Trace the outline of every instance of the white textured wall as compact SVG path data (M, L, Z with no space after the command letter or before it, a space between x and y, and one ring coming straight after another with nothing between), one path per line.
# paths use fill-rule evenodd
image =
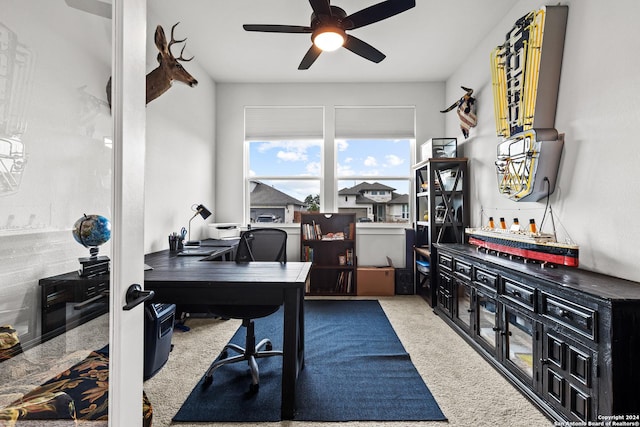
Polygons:
M192 239L206 238L206 224L213 221L216 216L216 207L214 203L215 137L215 84L199 65L197 54L193 61L183 63L186 70L198 81L198 85L192 88L175 81L171 89L147 105L145 200L145 253L168 248L168 235L173 231L179 232L181 227L188 227L188 222L192 215L191 206L195 204L203 204L214 213L206 221L199 217L193 219L191 229ZM157 25L162 25L168 38L176 17L166 20L157 16L150 9L148 20L149 43L147 49L147 61L150 70L155 66L157 51L153 43L153 33ZM189 28L178 25L175 30L175 38L180 39L190 37ZM184 56L190 59L188 40ZM177 44L173 49L179 53Z
M638 171L640 156L637 134L640 123L640 60L633 52L640 52L640 45L635 22L640 13L640 3L635 0L604 2L597 0L570 0L561 2L569 6L567 29L555 125L558 131L565 134L565 143L555 192L551 197L552 206L561 226L580 247L580 264L582 268L633 280L640 280L640 271L637 267L637 237L640 233L638 214L640 210L640 175ZM524 217L531 212L543 212L544 200L537 203L513 202L498 194L494 166L498 138L495 132L489 58L490 50L503 42L506 33L520 16L541 6L538 0L519 0L492 33L478 43L474 53L446 83L447 99L455 99L462 94L461 85L474 88L478 101L479 123L464 146L464 152L470 159L472 206L472 225L480 225L480 208L497 209L510 219L511 213L521 211L520 216ZM446 134L462 139L454 112L447 115Z

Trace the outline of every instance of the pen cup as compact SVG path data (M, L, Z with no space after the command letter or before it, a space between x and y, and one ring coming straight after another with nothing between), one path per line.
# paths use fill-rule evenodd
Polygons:
M168 240L169 238L169 250L173 252L177 250L178 246L178 236L173 235L169 235Z

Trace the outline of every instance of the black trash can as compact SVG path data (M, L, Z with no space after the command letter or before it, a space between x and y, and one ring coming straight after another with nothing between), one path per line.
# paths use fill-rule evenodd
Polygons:
M144 380L151 378L166 364L171 348L171 344L176 308L175 304L157 304L151 303L145 306L144 352Z

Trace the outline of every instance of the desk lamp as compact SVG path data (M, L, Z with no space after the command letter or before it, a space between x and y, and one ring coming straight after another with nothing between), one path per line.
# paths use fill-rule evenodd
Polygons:
M203 219L207 219L211 214L209 210L201 204L198 205L194 204L191 208L195 213L190 219L188 225L188 240L185 244L185 246L200 246L200 240L192 241L190 237L190 230L191 222L196 216L201 215Z

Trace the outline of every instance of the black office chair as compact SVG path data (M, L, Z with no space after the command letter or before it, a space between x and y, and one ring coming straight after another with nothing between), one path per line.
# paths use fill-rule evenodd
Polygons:
M259 389L259 371L256 359L274 356L282 356L282 351L273 350L272 342L266 338L262 340L256 345L253 319L265 317L279 310L279 305L264 306L260 305L217 305L209 307L221 317L242 319L242 324L246 329L246 342L244 348L234 344L227 344L223 349L218 360L214 362L206 373L203 385L206 387L212 383L214 371L225 365L246 360L250 368L252 379L249 392L256 393ZM275 261L286 262L286 252L287 234L284 230L272 228L260 228L243 232L235 256L236 262L240 263L260 261ZM229 356L228 350L232 350L239 354L233 356Z

